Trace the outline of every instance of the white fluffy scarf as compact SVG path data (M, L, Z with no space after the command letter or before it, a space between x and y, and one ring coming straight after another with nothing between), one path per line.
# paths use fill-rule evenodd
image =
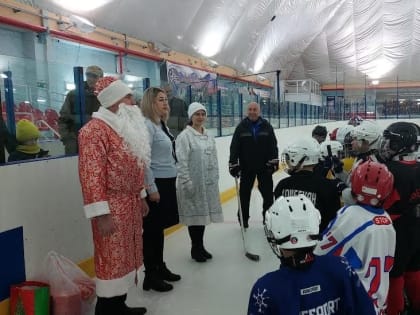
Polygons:
M118 110L115 114L108 110L102 107L99 108L98 112L93 113L92 117L102 120L106 123L122 137L126 149L136 157L138 165L141 167L150 165L151 153L148 130L145 124L145 119L140 110L137 106L121 103Z

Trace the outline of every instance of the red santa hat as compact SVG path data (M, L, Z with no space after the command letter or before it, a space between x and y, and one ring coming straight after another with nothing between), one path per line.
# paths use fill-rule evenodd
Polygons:
M126 95L133 94L133 91L123 82L113 77L108 76L99 79L96 84L95 89L95 93L99 101L103 107L108 108L115 104L120 100L126 96Z

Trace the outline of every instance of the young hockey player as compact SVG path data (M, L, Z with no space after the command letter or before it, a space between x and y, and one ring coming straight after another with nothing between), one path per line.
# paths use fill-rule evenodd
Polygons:
M376 155L378 151L379 146L379 142L381 138L382 132L381 128L380 128L375 121L365 120L360 123L362 124L356 126L351 133L352 140L351 144L352 146L352 150L356 157L349 174L350 175L357 166L362 163L368 160L378 162ZM345 205L353 204L356 202L352 196L350 188L347 188L342 191L342 198ZM348 176L345 182L350 187L350 176ZM344 178L341 179L344 181Z
M314 172L314 168L318 163L321 156L320 151L320 147L315 139L307 137L295 141L286 147L282 154L282 160L286 163L287 171L290 176L279 181L274 191L275 200L281 196L288 197L303 194L309 198L314 204L316 208L321 210L321 223L320 227L321 231L327 226L331 219L335 218L336 211L340 209L340 192L335 183L316 172Z
M355 154L352 148L352 138L351 134L354 129L354 126L350 125L345 125L343 126L338 128L338 130L336 136L336 140L340 142L343 146L344 152L344 158L342 159L343 165L343 170L348 174L350 171L355 160Z
M354 165L353 164L353 169L360 163L368 160L377 161L375 155L378 151L379 145L379 141L381 138L382 133L382 129L378 126L376 122L368 120L364 120L361 124L355 127L351 133L352 139L352 148L356 156L356 161Z
M327 129L326 127L321 125L317 125L312 131L312 137L320 144L326 140L327 134Z
M389 285L389 272L393 266L396 238L391 219L382 207L383 202L391 193L393 189L393 176L386 166L376 162L368 161L361 164L351 173L351 191L357 203L343 208L338 211L337 216L323 233L323 238L317 246L314 253L319 255L332 254L346 257L350 264L355 270L369 295L373 301L378 315L385 314L387 296Z
M401 315L404 310L404 289L410 304L410 314L420 314L420 198L420 164L416 161L416 157L413 153L417 151L418 145L418 133L417 126L409 122L396 122L387 127L384 132L379 151L379 155L394 176L395 180L394 185L395 193L386 210L390 214L396 234L396 247L394 265L390 273L390 285L389 289L387 315Z
M374 306L354 271L343 257L313 255L313 250L317 243L320 219L320 214L308 198L303 195L291 197L279 197L267 212L266 217L265 232L269 243L276 256L280 258L281 264L280 269L266 274L255 283L250 294L248 309L248 315L261 315L298 314L302 315L321 314L371 315L375 314Z
M333 140L326 140L320 144L321 160L320 158L319 169L322 170L321 173L325 178L333 179L337 178L337 175L343 173L343 164L341 160L344 156L343 146L340 142Z

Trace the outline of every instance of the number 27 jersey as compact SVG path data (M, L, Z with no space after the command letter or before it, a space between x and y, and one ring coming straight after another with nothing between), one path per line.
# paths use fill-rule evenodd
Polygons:
M378 314L382 314L386 308L386 302L389 285L389 272L393 265L395 249L396 237L392 222L388 214L382 208L376 208L365 205L353 205L344 207L337 212L336 218L332 220L326 230L324 231L322 240L318 244L314 252L318 255L332 254L346 257L349 263L357 273L367 292L373 301Z

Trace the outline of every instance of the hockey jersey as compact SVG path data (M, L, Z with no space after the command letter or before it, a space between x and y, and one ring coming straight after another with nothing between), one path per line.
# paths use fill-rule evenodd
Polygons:
M279 270L269 273L257 280L252 289L249 300L248 309L248 315L328 315L338 314L355 315L372 315L376 313L372 302L354 271L343 257L337 257L329 256L316 256L313 262L304 269L297 270L286 266L281 266Z
M329 225L324 232L322 240L318 244L314 252L319 255L332 254L346 257L350 264L356 271L366 290L374 302L378 314L383 314L386 308L386 302L389 285L389 272L393 265L396 240L396 236L390 216L382 209L358 204L344 207L338 211L337 216Z
M412 161L387 161L385 164L394 176L394 193L386 200L385 208L392 218L395 216L406 215L413 217L418 217L420 213L415 213L418 211L416 207L420 204L420 164L414 160Z
M310 199L315 206L321 213L321 218L320 231L323 231L331 220L336 216L336 212L340 209L341 205L340 200L340 194L335 182L327 179L316 173L306 170L301 170L288 177L281 179L274 190L275 200L281 196L288 197L303 194Z

